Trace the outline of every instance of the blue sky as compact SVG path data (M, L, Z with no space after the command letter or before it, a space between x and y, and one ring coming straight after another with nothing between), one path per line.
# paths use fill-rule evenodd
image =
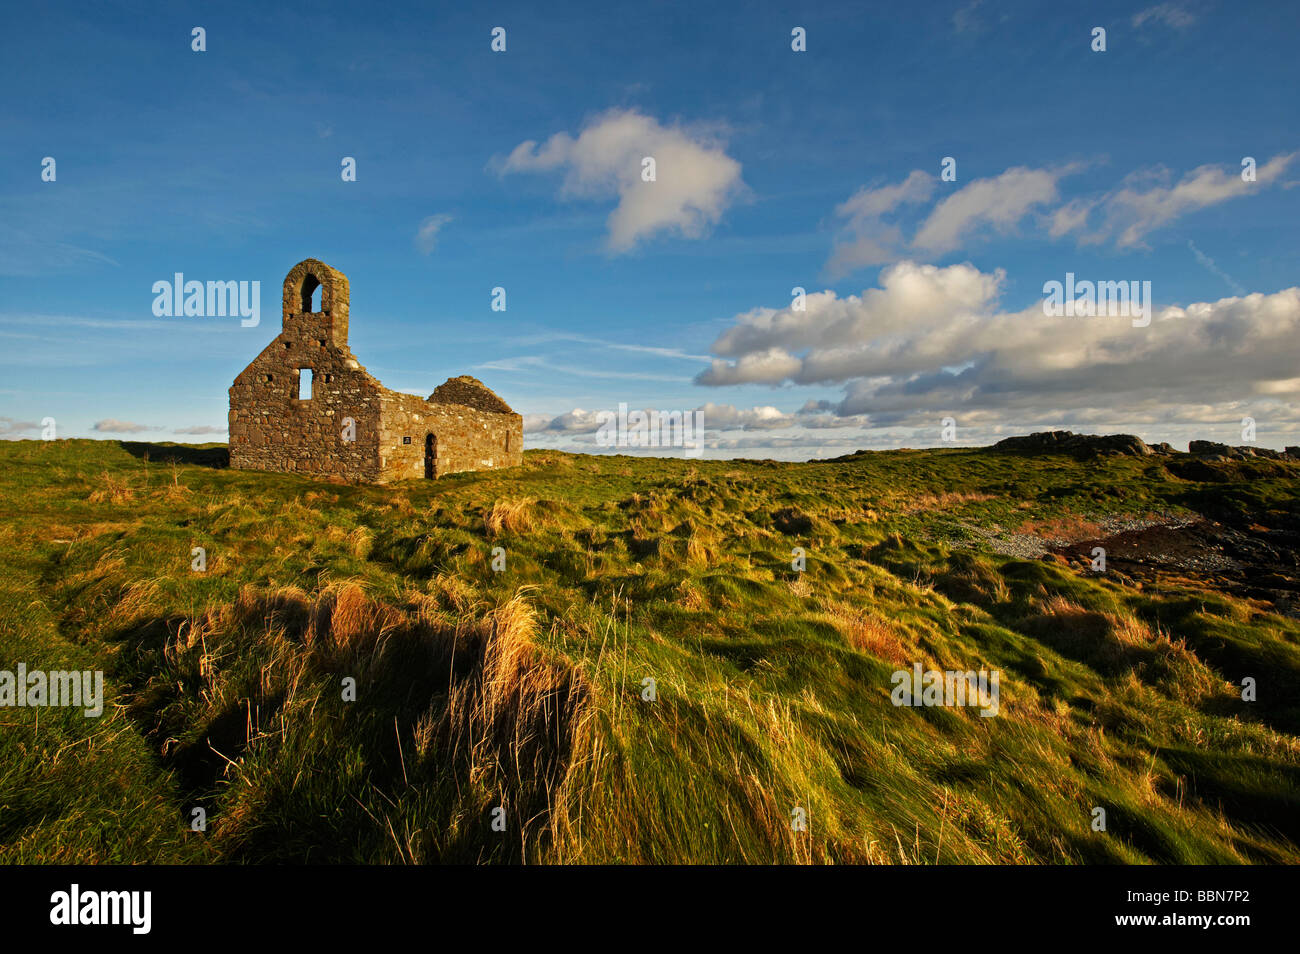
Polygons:
M55 417L60 437L223 440L229 382L278 331L280 281L298 260L319 257L351 279L351 349L389 387L426 394L452 374L474 373L527 418L528 445L593 450L594 412L616 408L704 409L710 455L803 459L871 447L936 445L949 415L963 444L1036 429L1128 430L1155 441L1205 437L1241 443L1241 418L1256 418L1260 445L1300 444L1300 65L1300 5L1267 3L1060 3L805 4L752 3L361 5L325 1L309 4L47 4L10 9L0 49L0 437L38 437L41 419ZM1145 328L1114 317L1051 319L1042 316L1043 284L1072 274L1092 280L1150 281L1154 320ZM261 281L261 326L229 318L156 318L151 287L179 271L192 280ZM656 181L641 180L641 158L656 157ZM490 309L495 286L507 289L507 311ZM341 181L340 162L355 157L356 182ZM490 50L495 26L506 28L506 52ZM806 29L806 52L791 50L792 28ZM191 50L193 27L206 29L206 52ZM956 159L956 181L940 179L942 158ZM1091 50L1095 26L1106 28L1106 52ZM56 181L41 181L43 158L56 159ZM1255 182L1241 180L1243 156L1256 160ZM810 293L804 311L791 305L795 285Z

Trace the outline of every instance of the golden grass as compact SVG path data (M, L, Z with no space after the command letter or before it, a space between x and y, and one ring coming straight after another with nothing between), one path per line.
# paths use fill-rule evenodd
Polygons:
M449 575L440 573L429 582L430 596L440 608L448 609L458 613L467 611L476 598L473 588L457 575Z
M786 585L792 594L801 599L806 598L812 594L813 589L801 573L797 578L787 581Z
M373 532L367 527L362 526L354 529L347 535L347 544L348 552L357 559L364 559L370 554L373 544Z
M899 507L902 513L911 514L925 511L944 510L951 510L967 504L984 502L996 499L994 495L976 491L949 492L913 494L904 498Z
M529 496L521 498L497 498L491 508L484 513L484 527L488 538L496 538L504 532L523 533L534 527L534 507L537 501Z
M384 636L397 630L406 624L407 618L399 609L370 599L361 585L354 581L330 583L318 596L309 613L305 641L311 647L330 647L357 653L373 648Z
M274 731L258 715L258 696L248 697L248 685L230 680L227 669L243 652L238 641L256 639L266 651L260 677L260 698L280 697L279 722L309 717L302 706L316 707L315 694L300 698L300 693L320 671L356 675L359 685L371 686L399 676L418 646L424 658L456 665L429 685L432 705L398 733L409 732L418 758L438 758L439 771L456 771L465 782L507 809L516 823L541 832L566 773L580 724L590 710L591 685L578 669L540 646L538 617L523 589L482 615L452 615L440 606L440 596L467 601L454 578L440 577L433 582L440 595L406 592L401 606L375 599L358 580L332 581L312 597L296 587L242 587L234 603L221 604L183 622L164 651L171 666L198 675L206 711L211 717L241 703L248 709L248 746ZM131 606L144 606L153 589L143 586L131 589ZM414 842L403 849L405 861L418 855ZM227 823L224 834L234 837L236 824Z
M104 471L101 476L101 480L104 486L100 489L92 491L88 498L90 503L105 503L120 504L130 502L134 497L135 492L126 479L116 477Z
M684 579L676 585L675 591L679 594L679 605L691 612L701 611L707 607L708 603L707 599L698 586L688 579Z
M900 665L907 662L909 657L908 651L891 625L877 615L854 608L838 601L823 600L820 607L845 637L848 643L857 650Z

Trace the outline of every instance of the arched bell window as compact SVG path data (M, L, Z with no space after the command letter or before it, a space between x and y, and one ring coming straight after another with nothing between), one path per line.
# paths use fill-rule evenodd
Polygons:
M315 313L320 311L320 283L312 273L307 273L304 277L301 292L301 310L306 313Z

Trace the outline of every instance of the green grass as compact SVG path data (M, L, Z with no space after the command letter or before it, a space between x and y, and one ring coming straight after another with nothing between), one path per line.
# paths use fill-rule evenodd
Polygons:
M1261 605L1191 584L1141 588L1060 563L1009 559L984 549L971 527L1005 529L1151 512L1300 515L1300 468L1242 463L1228 482L1187 482L1150 459L1023 458L970 450L896 451L825 463L653 460L528 452L521 468L375 488L216 468L222 448L61 441L0 443L0 668L104 669L108 699L100 720L57 708L0 708L0 858L10 862L1292 863L1300 860L1300 624ZM1000 669L1001 713L990 719L969 708L897 708L890 702L891 674L919 662L927 669ZM1259 680L1259 702L1240 700L1242 677ZM191 571L191 548L206 548L207 572ZM1091 830L1093 807L1107 809L1107 832ZM189 830L194 808L207 812L207 831ZM504 548L506 571L493 572L493 547ZM806 570L792 570L792 548L805 550ZM807 832L791 828L796 808L807 814Z

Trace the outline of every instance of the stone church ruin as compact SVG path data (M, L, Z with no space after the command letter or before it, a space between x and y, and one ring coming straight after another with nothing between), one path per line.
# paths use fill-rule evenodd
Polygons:
M308 259L293 267L283 283L283 330L235 379L230 391L229 442L231 467L240 469L289 472L379 482L517 465L522 462L522 417L481 382L470 376L452 377L425 398L389 390L367 372L348 348L349 284L344 274L318 260ZM319 310L313 310L312 299L319 288Z

